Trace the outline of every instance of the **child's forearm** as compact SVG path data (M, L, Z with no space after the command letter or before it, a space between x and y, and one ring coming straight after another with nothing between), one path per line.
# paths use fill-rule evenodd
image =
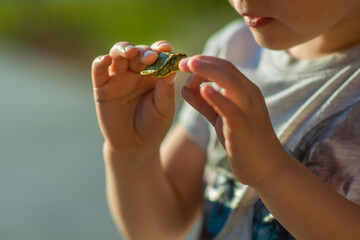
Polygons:
M104 155L106 171L107 194L111 212L118 227L127 239L177 239L181 238L189 226L188 222L182 214L180 204L176 199L176 195L174 190L169 182L166 178L161 166L159 154L144 155L140 154L136 156L126 156L115 153L107 149L105 144L104 149ZM142 162L142 159L147 160Z
M259 184L254 186L263 201L270 211L281 224L297 239L314 239L318 240L323 239L357 239L360 235L360 206L350 201L336 192L328 185L323 182L291 156L284 166L279 168L277 172L267 179Z

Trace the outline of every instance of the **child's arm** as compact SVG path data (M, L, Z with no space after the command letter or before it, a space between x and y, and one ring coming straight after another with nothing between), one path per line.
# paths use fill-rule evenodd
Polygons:
M205 160L205 153L188 138L185 130L177 126L167 141L165 150L160 154L160 145L172 123L175 110L175 97L174 74L166 78L158 79L148 76L141 76L139 72L156 60L156 54L152 49L159 51L172 51L171 45L164 41L153 44L152 48L145 46L134 47L130 43L122 42L117 44L111 49L110 54L93 61L92 74L96 107L100 127L105 139L104 150L108 199L112 215L124 235L129 239L178 239L186 233L200 207L202 191L202 170Z
M180 61L180 70L193 73L182 92L185 99L195 108L199 110L214 126L220 139L228 153L230 165L235 176L238 180L255 188L268 208L284 227L298 239L357 239L360 235L360 206L348 200L336 192L289 155L282 146L274 133L264 100L260 90L230 63L218 58L206 56L196 56ZM222 93L215 91L212 86L206 84L199 87L202 82L214 82L222 88Z

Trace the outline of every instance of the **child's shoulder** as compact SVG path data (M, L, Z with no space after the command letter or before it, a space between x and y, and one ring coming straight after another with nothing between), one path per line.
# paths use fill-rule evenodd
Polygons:
M229 23L222 28L210 37L206 43L204 50L204 54L209 55L215 56L226 59L232 62L237 65L247 67L251 67L257 64L259 52L260 52L261 48L255 41L249 28L244 23L242 19L238 19Z

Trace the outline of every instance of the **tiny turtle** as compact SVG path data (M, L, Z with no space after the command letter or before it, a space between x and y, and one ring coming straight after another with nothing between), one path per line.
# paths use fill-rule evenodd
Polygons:
M158 59L151 65L147 66L144 70L139 73L142 75L149 75L153 76L157 78L162 78L166 77L175 72L179 70L178 65L179 61L183 58L187 58L187 55L183 53L167 52L158 52Z

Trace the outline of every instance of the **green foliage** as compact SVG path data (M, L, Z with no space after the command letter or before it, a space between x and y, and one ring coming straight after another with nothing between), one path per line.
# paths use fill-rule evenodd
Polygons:
M70 52L74 55L86 57L102 54L108 51L113 44L119 41L129 41L135 44L150 44L155 41L164 39L172 42L176 49L190 53L196 53L200 51L206 39L215 31L228 22L239 17L227 1L211 0L188 0L176 1L154 0L110 0L105 1L95 0L88 1L80 0L75 1L65 0L52 0L43 1L37 0L25 1L3 1L0 5L0 35L11 40L35 46L40 48Z

